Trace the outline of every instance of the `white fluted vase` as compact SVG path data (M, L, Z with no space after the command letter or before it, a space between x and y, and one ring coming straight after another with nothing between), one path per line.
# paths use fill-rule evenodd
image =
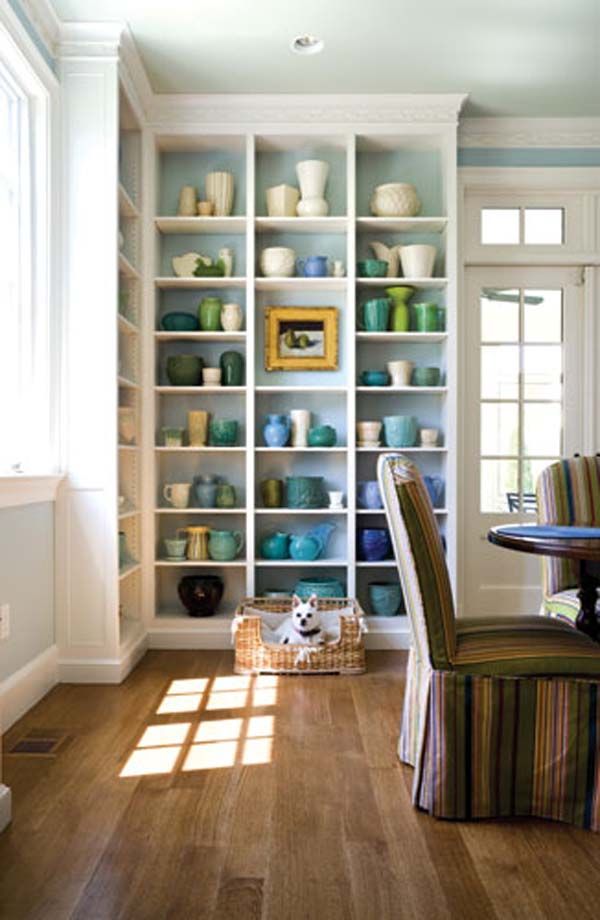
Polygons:
M297 215L303 217L327 216L329 212L329 205L324 196L330 168L327 162L319 160L307 160L299 162L296 166L296 171L300 186L302 196L296 208Z
M214 205L214 216L230 216L233 207L234 189L234 177L232 173L228 172L213 172L207 174L205 181L206 199Z

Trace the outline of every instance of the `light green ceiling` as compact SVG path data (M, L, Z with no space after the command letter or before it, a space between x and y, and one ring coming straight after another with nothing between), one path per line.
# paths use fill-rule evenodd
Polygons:
M52 0L61 19L89 21L126 21L130 26L155 91L170 93L250 93L469 92L468 115L583 116L600 114L600 0L299 0L298 4L283 0ZM318 56L302 58L289 52L289 42L295 35L308 32L325 39L325 51Z

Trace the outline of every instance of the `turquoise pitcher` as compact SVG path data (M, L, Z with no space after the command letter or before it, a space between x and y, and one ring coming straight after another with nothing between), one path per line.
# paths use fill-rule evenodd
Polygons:
M225 531L211 530L209 535L208 548L210 559L217 561L230 561L236 558L243 548L244 542L244 535L239 531Z

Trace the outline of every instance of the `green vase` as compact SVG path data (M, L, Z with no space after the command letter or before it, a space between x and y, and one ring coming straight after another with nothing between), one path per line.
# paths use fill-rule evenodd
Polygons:
M221 382L223 386L239 386L243 385L244 373L244 359L242 353L235 351L226 351L221 354L220 358L221 378Z
M217 486L216 495L216 507L223 508L230 508L235 506L236 498L235 487L228 483L221 483Z
M234 420L222 419L212 419L209 423L209 445L222 447L235 446L237 442L238 432L238 422Z
M215 296L209 296L202 299L199 306L199 320L201 331L219 331L221 327L220 317L222 308L222 302L220 298Z
M260 486L262 499L264 506L272 508L278 508L283 506L283 481L279 479L270 478L262 481Z
M392 299L392 307L390 317L390 330L396 332L407 332L410 328L410 313L408 305L408 301L414 292L413 287L403 286L393 286L386 289L386 294Z

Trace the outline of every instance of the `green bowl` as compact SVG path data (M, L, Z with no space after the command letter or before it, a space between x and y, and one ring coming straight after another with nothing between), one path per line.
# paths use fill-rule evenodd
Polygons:
M413 369L412 378L412 383L414 386L429 387L435 387L440 385L441 377L440 368L431 366L429 367L417 367Z
M209 424L209 442L210 446L215 446L224 447L236 445L238 436L238 422L235 420L221 419L212 419Z
M326 448L335 446L337 439L336 429L328 425L313 427L308 430L308 445L311 447L324 447Z
M199 328L198 318L193 314L181 311L173 311L164 315L161 320L160 324L163 330L168 331L182 332L191 331L197 331Z
M388 269L388 262L383 260L373 259L367 259L357 262L357 268L359 277L378 277L386 277Z
M171 355L167 357L166 368L166 372L169 383L173 386L196 386L200 385L202 370L204 363L203 359L197 355L185 354Z

